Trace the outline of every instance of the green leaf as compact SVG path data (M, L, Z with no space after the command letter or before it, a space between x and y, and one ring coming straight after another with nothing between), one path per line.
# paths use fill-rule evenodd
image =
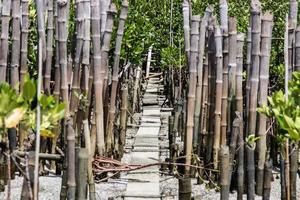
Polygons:
M27 82L26 80L23 86L23 95L24 99L30 102L31 102L36 95L36 87L32 80L28 80Z

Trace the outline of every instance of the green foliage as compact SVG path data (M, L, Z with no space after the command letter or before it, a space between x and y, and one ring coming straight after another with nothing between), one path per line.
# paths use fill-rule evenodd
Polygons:
M278 133L282 133L283 136L297 143L300 139L300 72L294 72L292 79L289 83L288 94L288 99L282 91L275 92L272 96L268 97L269 106L264 106L258 109L258 111L265 114L269 117L275 117L279 124L281 131Z
M19 94L16 89L12 88L8 83L4 82L0 84L0 140L7 128L15 128L21 123L23 128L27 131L35 130L36 126L36 111L37 105L33 106L35 101L37 101L36 85L36 81L32 79L27 75L25 79L21 94ZM58 103L53 96L47 96L42 94L39 100L39 103L41 107L41 135L45 137L52 137L56 136L51 132L58 124L60 120L64 117L65 111L65 103Z
M260 139L260 137L257 137L253 134L251 134L247 136L245 140L246 140L246 143L252 147L254 146L256 141Z

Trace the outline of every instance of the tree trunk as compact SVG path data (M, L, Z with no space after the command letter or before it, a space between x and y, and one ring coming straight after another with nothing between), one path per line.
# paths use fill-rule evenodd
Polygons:
M262 18L261 41L261 50L260 61L259 92L259 98L258 103L260 107L267 106L268 83L269 81L269 66L271 50L272 25L273 21L273 16L269 13L265 13ZM258 162L256 176L256 194L262 196L263 192L263 180L264 174L263 176L265 162L266 158L266 152L267 148L266 143L267 121L267 117L263 114L259 112L258 118L259 124L258 133L259 139L256 144L257 146L256 150L258 154Z

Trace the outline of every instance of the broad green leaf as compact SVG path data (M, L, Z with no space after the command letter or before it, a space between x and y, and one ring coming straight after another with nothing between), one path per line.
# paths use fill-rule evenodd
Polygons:
M24 99L30 102L32 101L36 94L36 87L34 83L32 82L34 81L29 80L25 82L23 86L23 93Z

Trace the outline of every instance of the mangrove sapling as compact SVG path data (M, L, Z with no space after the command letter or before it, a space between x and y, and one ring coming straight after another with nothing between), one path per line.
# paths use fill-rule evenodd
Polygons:
M20 38L21 34L20 33L21 19L20 0L12 0L12 5L11 3L12 9L12 42L11 59L10 78L10 84L14 87L16 87L19 81L19 77L20 55Z
M47 39L46 44L47 42L46 55L46 60L44 72L43 76L44 80L43 82L44 86L44 91L46 94L50 94L51 93L50 88L51 73L53 54L53 43L54 27L54 23L53 14L54 16L53 9L53 0L49 0L48 2L47 0Z
M74 66L73 77L71 94L70 99L70 108L72 108L70 111L70 116L72 117L76 114L79 101L78 99L80 83L81 62L82 58L82 53L84 33L84 11L83 4L84 4L82 0L77 0L76 3L76 46L74 62Z
M128 7L128 2L127 0L123 0L122 3L122 7L120 15L119 23L117 33L115 52L113 68L112 83L111 87L110 104L108 119L107 134L107 152L111 154L113 152L111 152L115 143L114 142L115 137L114 136L115 112L116 114L116 99L117 93L118 79L119 67L121 48L124 31L125 23L127 17Z
M300 71L300 26L298 26L296 30L295 37L295 71Z
M101 78L100 74L101 64L101 51L100 26L100 14L99 1L95 0L91 0L91 32L93 52L93 80L95 96L95 106L94 104L95 119L97 131L97 148L99 155L103 155L105 151L104 128L103 123L104 125L103 108L103 107L101 99L103 95L101 92L101 88L103 87L101 84Z
M0 59L0 82L2 82L6 81L7 65L7 61L9 48L8 44L9 32L9 23L11 15L11 0L3 0L2 5L1 27L1 41L0 52L1 50Z
M228 123L227 130L228 136L232 135L231 134L231 127L233 119L234 113L231 111L235 110L235 106L234 101L236 90L236 55L237 51L236 47L237 43L237 22L236 18L230 18L229 21L229 29L228 27L229 33L228 42L230 43L229 47L228 58L229 56L228 63L228 91L228 97L227 118L227 125Z
M213 153L213 157L214 169L218 169L218 159L219 161L218 155L220 147L221 131L221 106L222 100L221 102L222 92L222 82L223 84L222 76L223 68L222 41L222 37L220 28L217 25L215 28L215 34L216 54L216 64L217 62L216 69L216 88L215 109L215 115L214 138Z
M260 52L261 30L261 3L257 0L253 0L251 3L251 13L252 23L251 32L252 30L251 36L252 40L251 47L251 69L250 86L251 86L250 90L249 115L248 123L249 129L246 136L256 135L256 125L257 111L256 113L257 103L258 90L260 59ZM248 185L247 196L248 200L253 200L255 191L255 174L254 151L254 146L246 145L247 159L247 187Z
M273 21L273 17L270 13L266 13L262 16L261 43L260 65L259 86L259 95L258 103L260 107L267 105L268 84L269 80L269 66L271 50L272 25ZM256 150L258 154L258 162L256 174L256 194L261 196L263 193L263 177L264 168L266 157L266 152L267 148L266 143L267 121L267 117L263 114L259 113L258 117L259 125L258 131L258 135L260 139L257 142L256 146Z
M298 7L298 1L296 0L289 0L289 5L288 24L288 63L289 79L291 79L293 70L294 70L294 56L295 34L295 30L297 26Z
M220 152L220 175L221 195L220 199L223 200L228 200L229 198L230 181L229 180L229 171L230 166L229 157L229 147L225 145L221 145Z

